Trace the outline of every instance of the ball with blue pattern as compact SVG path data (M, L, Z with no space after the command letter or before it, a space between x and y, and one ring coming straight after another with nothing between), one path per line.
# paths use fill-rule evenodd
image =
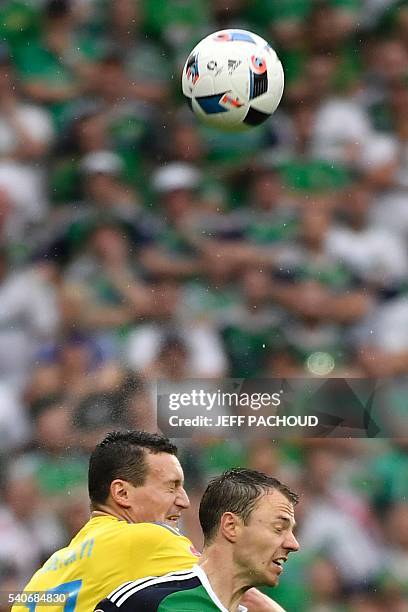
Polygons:
M284 90L284 72L276 53L269 43L256 34L245 30L235 29L226 29L211 34L205 38L191 51L184 65L182 76L182 90L188 104L199 120L210 126L224 130L239 131L260 125L270 117L279 105Z

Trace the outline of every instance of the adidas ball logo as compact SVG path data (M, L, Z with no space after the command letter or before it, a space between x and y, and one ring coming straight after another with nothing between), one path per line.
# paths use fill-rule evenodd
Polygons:
M241 60L230 60L232 59L228 60L228 73L231 74L235 71L238 66L242 63Z

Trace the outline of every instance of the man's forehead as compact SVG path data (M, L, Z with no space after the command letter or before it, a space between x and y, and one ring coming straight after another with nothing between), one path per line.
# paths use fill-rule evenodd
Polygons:
M176 456L169 453L155 453L147 452L146 462L149 467L148 473L155 476L174 478L180 478L184 475L180 464Z
M284 494L277 490L271 490L261 497L258 501L257 508L262 511L267 511L271 515L284 517L294 519L294 505Z

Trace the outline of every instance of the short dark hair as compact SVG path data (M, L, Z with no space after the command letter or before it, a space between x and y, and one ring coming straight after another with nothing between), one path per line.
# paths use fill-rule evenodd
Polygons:
M154 454L167 453L177 456L177 447L164 436L143 431L114 431L109 433L95 448L90 457L88 476L88 489L92 506L106 502L109 495L110 485L113 480L120 478L129 482L136 487L144 484L148 469L146 458L147 451Z
M259 498L272 490L276 490L283 494L294 506L298 501L298 495L277 479L258 471L244 468L234 468L211 480L202 497L199 510L199 518L206 545L213 539L217 532L222 515L226 512L231 512L239 516L246 524Z

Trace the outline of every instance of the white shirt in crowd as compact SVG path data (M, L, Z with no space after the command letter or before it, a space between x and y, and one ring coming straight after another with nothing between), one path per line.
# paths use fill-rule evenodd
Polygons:
M408 274L408 259L407 250L402 240L391 232L378 226L369 225L361 231L356 231L349 227L337 225L331 228L328 232L326 246L328 253L334 257L338 258L363 280L370 281L386 286L405 279Z
M37 223L43 219L47 209L47 200L46 183L43 164L37 160L24 161L13 158L13 153L18 143L16 131L5 116L0 113L0 189L5 190L11 200L12 212L8 221L7 234L16 239L23 237L26 224ZM39 144L50 145L55 137L51 118L46 110L30 104L18 104L16 110L16 116L19 123L28 135Z
M51 338L55 332L58 321L58 312L55 294L52 287L44 280L39 272L35 268L10 274L0 283L0 377L5 379L18 389L24 384L33 364L33 360L41 342Z

